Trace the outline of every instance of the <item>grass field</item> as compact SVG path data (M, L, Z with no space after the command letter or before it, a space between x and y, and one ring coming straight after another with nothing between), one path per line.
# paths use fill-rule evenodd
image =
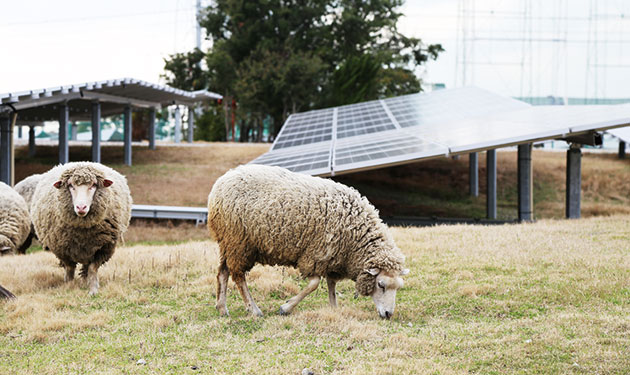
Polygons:
M45 252L0 258L0 283L20 296L17 300L0 303L0 373L58 374L63 373L160 374L205 373L228 374L299 374L306 367L318 374L630 374L630 217L624 216L575 220L543 220L530 224L495 226L445 226L426 228L392 228L396 241L408 258L406 264L411 270L404 288L399 291L395 315L391 321L380 320L369 297L354 298L354 284L348 280L339 284L339 309L329 309L324 283L288 317L274 315L280 305L306 284L293 269L256 266L249 275L251 290L265 316L259 319L247 316L240 297L230 282L228 304L232 316L220 318L214 308L218 246L210 240L158 246L139 245L122 247L101 270L101 295L91 298L81 280L64 285L62 270L52 254Z

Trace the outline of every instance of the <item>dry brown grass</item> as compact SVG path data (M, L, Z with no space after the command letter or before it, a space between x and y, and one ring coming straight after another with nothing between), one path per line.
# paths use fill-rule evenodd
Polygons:
M208 194L215 180L229 169L252 160L269 149L269 144L198 143L193 147L177 147L159 146L154 152L144 146L133 147L134 165L130 167L122 165L122 148L118 146L103 146L103 162L119 170L127 176L135 203L161 205L206 206ZM339 176L335 179L356 187L386 216L485 217L485 153L479 153L479 167L480 197L472 199L468 194L468 159L466 155L457 159L441 158L403 166ZM598 154L584 152L582 166L582 213L584 217L621 214L630 214L630 160L617 160L615 154ZM536 218L560 218L564 216L566 153L535 150L533 154L534 176L534 209ZM499 218L514 219L517 215L516 190L516 154L513 150L497 152L498 178L497 187ZM16 182L32 174L45 171L55 164L57 159L57 147L39 146L37 159L26 158L26 147L17 148ZM89 160L90 147L72 146L70 154L72 160Z
M156 151L149 150L147 147L137 146L133 148L133 166L129 167L122 164L122 146L106 146L102 148L102 162L119 171L127 177L130 189L135 203L140 204L193 206L206 206L209 192L215 180L231 168L248 162L267 151L271 144L205 143L200 142L191 147L158 146ZM36 159L26 157L27 147L17 147L16 158L16 182L34 173L42 173L57 164L57 147L49 146L38 146ZM70 150L70 161L91 160L90 148L85 146L72 146Z
M193 365L203 373L232 374L299 374L305 366L320 374L468 374L630 374L630 215L576 220L542 220L537 223L488 227L459 225L424 228L392 228L394 237L407 257L407 266L412 270L399 294L396 313L392 321L380 321L369 298L354 299L354 283L345 281L339 284L339 310L329 309L324 286L304 300L289 318L274 314L283 301L305 285L294 269L256 266L248 277L252 293L265 315L261 320L247 316L240 297L230 282L228 296L231 317L219 318L214 308L218 246L212 241L156 246L143 245L122 247L101 270L101 295L95 298L88 297L83 281L63 284L63 273L53 255L47 252L0 258L0 283L20 296L17 300L0 304L0 373L194 373ZM148 365L136 365L142 357Z

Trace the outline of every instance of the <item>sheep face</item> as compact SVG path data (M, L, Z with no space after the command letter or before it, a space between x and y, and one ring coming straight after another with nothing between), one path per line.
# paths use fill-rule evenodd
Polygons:
M106 179L102 179L102 182L99 183L98 179L89 180L87 181L74 178L69 178L65 184L66 185L71 195L74 212L80 217L85 217L90 210L95 193L100 188L106 188L112 185L113 181ZM54 187L60 189L64 186L63 179L54 183Z
M375 268L367 270L370 275L375 276L374 280L375 284L373 291L371 295L380 317L386 319L390 319L394 312L396 296L397 290L403 286L403 279L400 277L408 274L408 268L399 273L394 273L380 270Z

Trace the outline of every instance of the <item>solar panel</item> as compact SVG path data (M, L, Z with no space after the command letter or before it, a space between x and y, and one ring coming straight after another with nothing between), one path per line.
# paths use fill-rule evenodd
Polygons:
M301 147L297 147L267 152L249 163L254 164L258 164L280 166L295 172L306 173L312 175L323 175L330 174L331 146L331 141L323 143L313 144Z
M622 127L624 128L620 128L608 130L609 133L623 141L627 143L630 143L630 127Z
M328 109L317 110L301 113L291 115L287 120L272 147L272 150L275 150L292 147L315 143L330 141L332 137L332 130L333 108Z
M476 88L463 88L408 95L399 97L295 114L288 119L270 151L252 162L257 163L282 166L298 172L314 175L330 175L383 166L407 163L422 159L444 155L473 152L518 144L563 137L592 130L601 130L630 125L630 105L588 106L540 106L532 107L525 103Z
M396 127L388 115L383 105L380 101L371 101L363 103L339 107L338 109L336 129L337 128L336 137L339 139L373 133L396 129Z
M390 165L398 163L405 160L420 159L436 156L444 156L448 154L448 148L401 131L392 131L388 132L344 139L336 143L334 153L334 161L333 168L336 173L340 172L364 168L375 164L380 165Z

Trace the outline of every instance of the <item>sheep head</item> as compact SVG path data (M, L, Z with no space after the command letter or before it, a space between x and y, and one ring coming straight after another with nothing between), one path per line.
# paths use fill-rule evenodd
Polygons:
M64 172L59 180L52 185L58 189L67 188L71 196L73 209L77 216L84 217L89 213L95 194L98 189L102 189L110 187L114 182L106 178L100 171L93 168L83 168L71 169Z
M370 295L372 298L380 317L386 319L390 319L394 312L395 308L397 290L401 288L404 284L402 277L410 272L407 268L400 271L384 271L377 268L371 268L363 271L357 280L357 284L363 284L363 290L360 290L361 294Z
M15 246L11 240L7 237L4 235L0 234L0 256L11 254L11 253L15 252Z

